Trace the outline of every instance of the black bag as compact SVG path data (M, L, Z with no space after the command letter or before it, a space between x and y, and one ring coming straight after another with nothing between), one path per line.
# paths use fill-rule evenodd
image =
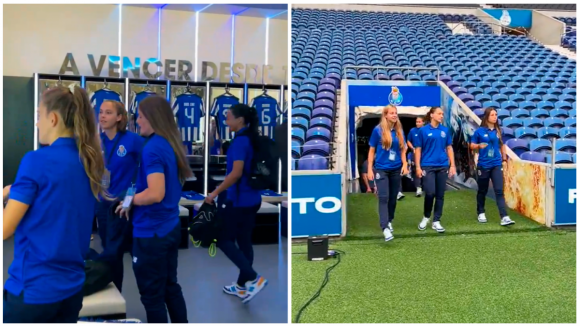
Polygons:
M103 261L94 260L88 259L90 260L85 260L85 272L86 276L85 281L83 288L83 295L86 296L93 294L102 290L109 284L113 281L113 277L110 266L107 262ZM91 258L99 255L92 249L88 256Z
M267 190L278 191L279 155L275 142L267 136L260 135L257 139L256 143L254 144L254 154L251 164L249 180L249 186L254 189L259 190ZM237 136L241 136L245 135L245 131L243 131Z
M203 247L204 248L215 248L218 238L221 226L220 220L218 217L216 204L208 204L204 202L197 213L193 218L193 220L188 229L194 245Z

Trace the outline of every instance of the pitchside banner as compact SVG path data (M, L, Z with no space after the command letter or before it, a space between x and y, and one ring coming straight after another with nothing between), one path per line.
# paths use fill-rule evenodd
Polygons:
M356 131L355 108L361 106L385 106L390 105L412 107L424 107L441 106L441 89L436 82L414 81L361 81L349 80L347 83L347 93L346 98L349 111L348 121L349 129L349 144L350 180L357 178L356 141Z
M309 174L307 175L292 175L292 196L291 200L292 208L292 237L304 237L322 235L330 235L339 236L342 232L342 176L339 174Z
M576 169L562 169L560 168L555 170L555 214L554 225L576 225L576 199L577 195L576 188Z

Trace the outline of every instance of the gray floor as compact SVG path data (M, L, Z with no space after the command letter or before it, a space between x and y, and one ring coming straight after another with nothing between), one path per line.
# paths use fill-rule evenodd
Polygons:
M190 323L287 323L288 301L288 273L287 238L281 238L281 243L270 245L254 245L255 255L254 269L269 280L269 285L247 305L242 304L238 298L226 295L222 291L223 286L231 283L237 279L237 269L225 256L221 251L217 250L217 255L213 258L209 256L207 249L190 247L179 252L178 279L183 291L188 311L188 318ZM130 254L126 254L124 259L125 267L123 290L123 295L127 303L127 317L146 321L145 311L141 303L132 267ZM8 269L13 259L14 244L12 238L3 242L3 269L4 283L8 276ZM100 252L100 241L97 234L94 239L90 246Z

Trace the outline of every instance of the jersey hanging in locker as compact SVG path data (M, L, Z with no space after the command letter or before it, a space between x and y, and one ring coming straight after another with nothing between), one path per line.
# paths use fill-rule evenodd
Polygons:
M95 112L97 124L99 121L99 116L100 108L103 102L107 100L111 100L115 101L122 102L121 95L116 92L106 88L104 88L96 91L89 96L91 104L93 107Z
M177 123L182 137L182 141L187 142L191 142L200 140L200 125L201 119L204 115L204 108L203 99L198 95L191 93L185 93L176 97L172 107L174 115L177 119Z
M143 91L136 94L135 95L132 102L130 109L130 113L134 114L135 121L137 119L138 115L138 109L139 103L145 99L146 98L152 95L156 95L156 93L151 91Z
M225 140L231 140L231 133L230 129L225 122L227 117L227 112L229 108L236 104L239 104L239 99L233 95L229 95L223 94L214 99L211 111L211 116L216 117L218 130L219 131L220 139Z
M277 120L280 114L281 114L279 105L276 99L266 94L263 94L259 96L254 98L251 105L252 107L256 108L262 131L262 135L273 139L274 133L274 129L277 124Z

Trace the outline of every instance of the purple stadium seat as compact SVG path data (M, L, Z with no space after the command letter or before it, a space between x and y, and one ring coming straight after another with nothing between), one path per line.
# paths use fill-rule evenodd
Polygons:
M336 94L336 89L333 85L327 84L321 84L318 88L318 92L332 92L330 93Z
M331 108L321 106L316 108L312 111L312 118L322 117L326 117L332 119L334 118L334 110L330 109Z
M327 170L328 168L328 159L324 157L317 155L307 155L309 156L304 156L299 159L298 164L298 170Z
M325 156L325 157L329 156L330 150L330 146L328 142L321 140L315 139L317 140L311 140L305 143L303 147L303 155L317 154L318 155Z
M316 100L324 99L329 100L335 103L336 97L335 93L327 91L322 91L324 92L318 92L317 97L316 95Z
M334 109L334 101L327 99L318 99L320 100L316 100L314 106L315 108L322 107L326 107L330 109Z
M507 141L506 140L506 145L515 152L518 156L523 153L527 151L529 151L529 144L527 140L523 139L511 139Z
M313 118L310 122L310 126L313 127L323 127L328 129L331 130L333 129L332 124L332 120L326 117L315 117L317 118Z

